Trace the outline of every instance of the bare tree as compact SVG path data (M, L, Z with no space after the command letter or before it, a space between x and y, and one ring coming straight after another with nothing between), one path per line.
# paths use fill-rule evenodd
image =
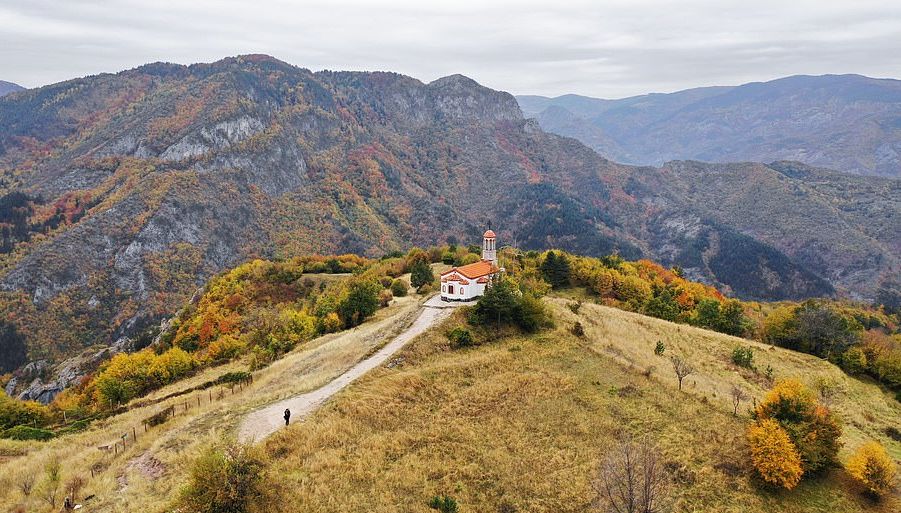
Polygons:
M748 400L750 397L746 394L742 388L737 385L733 385L731 389L730 393L732 400L734 409L733 413L736 417L738 408L742 402Z
M678 379L679 386L679 390L682 391L682 384L685 377L695 372L694 369L689 363L678 356L673 356L670 358L675 373Z
M624 438L610 452L601 466L599 479L596 484L601 510L615 513L663 513L669 509L669 480L659 456L658 449L645 440L638 443Z
M71 478L67 483L65 488L66 492L66 496L70 498L73 502L78 500L80 496L81 491L85 484L85 480L83 477L76 475Z
M20 476L19 483L19 487L25 497L30 496L33 490L36 479L36 475L30 472L26 472Z

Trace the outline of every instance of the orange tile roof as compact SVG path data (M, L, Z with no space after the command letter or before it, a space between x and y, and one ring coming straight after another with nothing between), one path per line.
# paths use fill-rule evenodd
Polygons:
M442 274L443 277L452 273L456 272L470 279L475 279L493 274L499 271L490 261L482 260L481 261L459 267L456 267Z
M492 231L494 230L488 229L483 235L484 238L496 238L495 232Z

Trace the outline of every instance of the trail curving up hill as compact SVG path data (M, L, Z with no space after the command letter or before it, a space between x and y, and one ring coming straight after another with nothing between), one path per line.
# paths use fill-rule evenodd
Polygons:
M279 401L252 412L245 417L238 426L238 440L243 443L251 443L262 440L284 426L283 413L285 409L290 409L292 422L300 421L316 410L334 395L371 370L384 363L392 355L414 338L448 317L457 304L442 303L436 295L424 304L420 314L412 324L375 353L359 362L342 374L320 388Z

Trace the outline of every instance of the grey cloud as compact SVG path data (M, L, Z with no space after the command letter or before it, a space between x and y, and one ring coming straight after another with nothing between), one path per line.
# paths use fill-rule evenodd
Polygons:
M511 92L553 95L573 92L606 98L708 85L733 84L793 74L858 73L881 77L901 77L901 2L860 0L856 2L760 0L753 3L709 0L527 1L487 1L428 2L403 0L383 1L307 1L267 0L245 1L103 0L0 0L0 78L32 87L98 72L112 72L159 60L186 63L208 61L243 53L267 53L296 65L314 69L393 70L427 81L453 73L463 73L486 85Z

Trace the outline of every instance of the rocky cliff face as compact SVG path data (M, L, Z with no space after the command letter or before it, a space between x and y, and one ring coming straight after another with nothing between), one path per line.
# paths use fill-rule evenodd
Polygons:
M99 344L112 350L139 344L212 274L254 257L286 257L301 253L357 252L375 256L414 245L427 246L451 239L476 241L488 219L498 226L501 239L525 248L560 247L592 255L618 251L631 258L646 255L686 267L698 276L748 297L777 298L832 293L831 285L799 259L780 250L776 234L765 240L732 219L698 208L681 183L693 183L674 168L638 168L609 162L574 140L546 134L522 115L512 95L488 89L463 76L446 77L428 84L394 73L309 72L265 56L244 56L190 67L156 63L113 75L100 75L21 92L0 100L0 181L5 193L19 194L0 220L12 227L0 277L0 311L26 339L29 359L58 370L35 381L27 372L17 375L17 390L29 389L28 396L46 398L78 367L65 360ZM788 230L788 236L811 232L805 227ZM732 171L739 177L748 170L740 166ZM742 258L751 247L754 258Z

